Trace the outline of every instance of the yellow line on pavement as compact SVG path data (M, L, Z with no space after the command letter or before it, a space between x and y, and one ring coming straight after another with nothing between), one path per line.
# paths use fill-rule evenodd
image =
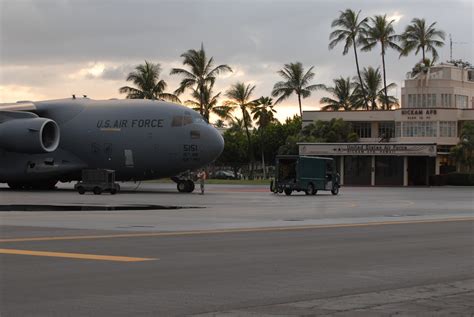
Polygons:
M0 243L17 242L48 241L76 240L97 239L123 238L144 237L178 236L214 234L231 233L260 232L291 231L313 229L340 228L363 227L391 225L414 224L445 223L451 222L474 221L474 217L466 217L464 218L451 218L443 219L421 220L391 221L342 224L312 225L298 226L270 227L242 228L206 230L183 231L163 232L126 233L119 234L97 235L71 236L39 237L8 238L0 239Z
M58 252L40 251L25 250L11 249L0 249L0 254L22 255L37 256L49 257L70 258L75 259L98 260L105 261L128 262L137 262L153 260L158 260L153 258L145 258L131 257L119 256L99 255L91 254L69 253Z

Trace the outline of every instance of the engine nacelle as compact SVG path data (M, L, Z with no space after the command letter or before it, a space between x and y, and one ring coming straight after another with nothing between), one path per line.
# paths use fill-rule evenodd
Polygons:
M38 117L39 118L27 118L15 119L0 123L0 148L4 149L8 151L24 153L45 153L55 151L59 144L60 136L60 131L56 122L50 119Z

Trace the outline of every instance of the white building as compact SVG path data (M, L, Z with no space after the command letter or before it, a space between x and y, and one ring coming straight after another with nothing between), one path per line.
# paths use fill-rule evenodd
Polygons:
M430 175L452 171L456 168L449 154L450 148L459 142L459 133L464 122L474 120L474 69L464 69L448 64L440 64L414 77L407 78L401 91L401 108L388 111L303 111L303 126L318 120L328 121L334 118L339 118L352 123L354 130L360 137L360 142L347 144L315 143L300 144L299 149L301 155L320 155L336 157L343 184L349 185L428 185Z

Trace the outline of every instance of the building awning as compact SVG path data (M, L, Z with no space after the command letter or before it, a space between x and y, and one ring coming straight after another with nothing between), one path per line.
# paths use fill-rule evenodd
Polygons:
M436 143L298 143L300 155L310 155L345 156L364 155L375 156L429 156L436 157L437 152Z

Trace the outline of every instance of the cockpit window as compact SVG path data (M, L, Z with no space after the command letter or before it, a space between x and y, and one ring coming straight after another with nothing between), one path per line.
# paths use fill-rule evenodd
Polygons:
M204 119L204 118L200 116L196 116L192 119L194 119L194 123L201 124L207 124L207 123Z
M185 126L191 124L196 124L207 125L208 123L202 116L196 113L187 111L184 111L184 115L179 115L173 116L173 117L171 121L171 126L174 127L178 127Z
M177 127L184 126L190 124L192 124L194 120L193 119L190 115L186 115L184 116L174 116L172 120L172 127Z
M183 121L183 125L185 125L192 124L193 122L193 120L191 116L189 115L185 115Z
M172 120L172 127L179 127L183 125L183 116L174 116Z

